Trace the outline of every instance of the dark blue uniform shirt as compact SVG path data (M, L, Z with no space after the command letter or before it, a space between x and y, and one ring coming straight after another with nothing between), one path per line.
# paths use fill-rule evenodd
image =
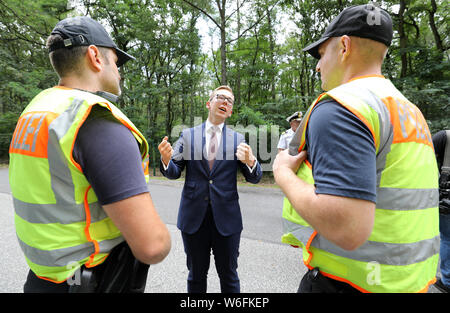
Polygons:
M317 194L325 194L355 198L376 202L376 155L373 137L367 126L351 112L334 100L325 100L316 105L311 114L306 133L306 147L308 154L308 160L312 166Z

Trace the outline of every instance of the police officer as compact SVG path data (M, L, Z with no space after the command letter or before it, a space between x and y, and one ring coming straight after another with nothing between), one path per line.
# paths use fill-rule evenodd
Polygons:
M17 238L30 268L23 292L47 292L56 293L71 292L75 285L86 291L90 284L76 279L81 269L81 278L92 272L91 277L97 277L102 273L107 273L116 247L124 247L126 242L136 259L146 264L155 264L163 260L169 252L171 244L168 229L158 215L149 193L146 181L146 169L148 161L148 144L144 136L134 125L113 103L121 93L118 67L135 58L119 49L101 24L91 18L85 16L65 19L58 23L47 40L51 64L60 78L58 85L43 91L34 98L21 115L10 148L9 178L14 201ZM99 279L98 283L104 283L105 279ZM124 264L125 269L133 269Z
M438 171L429 129L425 119L419 109L399 92L392 83L382 75L382 64L393 38L392 19L386 11L367 4L346 8L329 25L321 38L304 49L318 60L316 71L320 73L323 92L313 103L305 114L305 121L291 140L288 151L279 152L273 164L274 179L286 196L283 207L284 243L302 247L303 261L310 271L302 278L298 292L426 292L435 279L439 255L438 198ZM414 119L407 118L411 113Z
M450 293L450 166L450 130L442 130L432 136L432 138L440 173L439 182L439 214L440 242L440 256L441 260L440 264L441 276L434 285L443 292Z
M283 132L280 137L279 142L277 147L279 152L288 148L291 140L302 119L302 112L298 111L286 118L286 121L290 123L291 128Z

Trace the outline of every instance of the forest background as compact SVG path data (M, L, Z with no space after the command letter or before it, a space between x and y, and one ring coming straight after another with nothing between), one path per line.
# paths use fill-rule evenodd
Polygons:
M367 3L367 1L237 0L114 0L0 0L0 159L7 162L10 139L19 115L33 97L42 90L58 84L58 79L49 62L45 41L57 22L69 16L88 15L102 23L111 34L119 48L133 55L137 59L120 68L122 92L118 105L144 134L152 148L150 156L153 167L157 166L159 155L156 146L166 134L173 143L182 127L189 127L207 119L206 105L211 89L226 83L233 88L235 99L233 114L227 123L245 131L247 137L268 138L264 148L251 146L261 162L267 161L267 154L277 141L278 133L290 127L285 118L296 111L304 111L321 92L319 75L315 72L316 60L301 50L307 45L319 38L331 19L347 6ZM390 12L394 23L394 38L383 67L383 74L393 82L401 92L421 109L429 125L431 133L450 128L450 53L449 1L443 0L402 0L398 1L379 1L374 4ZM277 130L275 137L270 134Z

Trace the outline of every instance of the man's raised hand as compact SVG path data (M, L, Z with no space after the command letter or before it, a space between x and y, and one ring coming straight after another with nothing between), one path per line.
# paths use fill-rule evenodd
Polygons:
M246 164L251 168L254 166L256 159L252 152L252 151L251 147L247 144L243 142L242 141L237 148L237 152L236 153L237 159Z
M168 141L168 136L165 136L161 142L158 146L158 149L161 155L162 159L163 162L165 166L168 166L168 164L173 154L173 149L171 145Z

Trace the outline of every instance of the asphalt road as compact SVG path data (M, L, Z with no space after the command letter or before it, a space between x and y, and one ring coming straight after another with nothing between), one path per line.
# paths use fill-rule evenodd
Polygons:
M296 292L301 278L307 270L301 259L301 250L280 243L280 238L282 233L281 212L283 196L279 189L267 187L240 186L239 191L239 200L242 211L244 227L241 240L238 272L241 280L241 293L291 293ZM146 292L153 293L186 293L186 284L187 272L185 255L180 232L176 226L176 220L183 182L179 180L171 181L164 179L154 178L149 181L149 189L153 200L162 220L166 223L171 234L172 242L172 248L170 254L160 263L150 267L146 288ZM0 244L0 293L20 293L28 271L28 267L17 242L14 226L14 212L8 180L8 170L4 168L0 170L0 226L2 237ZM211 256L211 263L208 278L208 292L213 293L220 292L219 280L215 269L213 256ZM431 286L428 293L440 293L435 287Z
M301 250L279 243L282 232L281 220L282 194L278 189L266 187L239 187L240 204L242 209L244 228L241 239L238 271L241 282L241 291L245 293L275 293L296 292L300 280L306 270L301 260ZM164 261L150 267L149 275L145 292L156 293L181 293L186 292L186 283L187 275L186 260L180 233L176 226L176 220L183 182L163 179L151 179L149 183L149 189L156 207L162 219L167 225L172 237L172 248L170 253ZM0 243L0 278L0 292L16 293L21 292L28 268L18 244L14 228L14 213L8 179L8 169L0 169L0 227L3 239ZM212 255L208 279L208 292L220 292L220 286Z

